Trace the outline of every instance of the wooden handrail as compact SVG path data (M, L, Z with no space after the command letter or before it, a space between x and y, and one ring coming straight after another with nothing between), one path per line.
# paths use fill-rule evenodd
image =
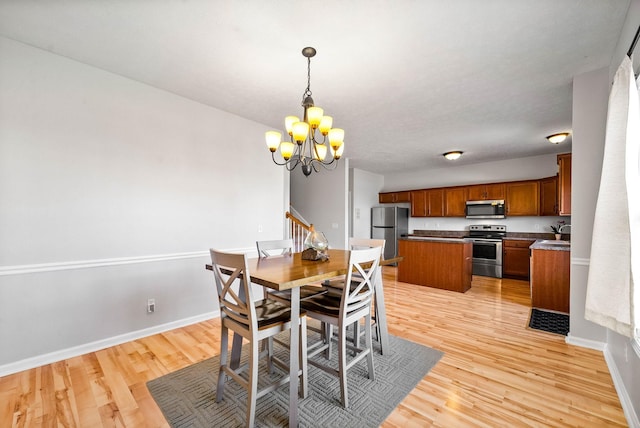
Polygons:
M300 220L288 211L285 213L285 217L289 219L294 223L306 230L309 231L313 228L313 225L308 225Z

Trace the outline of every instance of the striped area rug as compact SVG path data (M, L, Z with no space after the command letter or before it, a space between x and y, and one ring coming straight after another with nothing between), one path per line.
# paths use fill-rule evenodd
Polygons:
M309 364L309 395L299 403L300 427L378 427L404 398L443 356L442 352L390 335L390 350L384 355L380 355L378 344L374 342L375 381L367 379L366 360L362 361L348 371L349 410L343 409L340 403L340 391L338 379ZM245 425L246 391L231 380L226 382L223 402L215 403L215 389L220 359L216 356L148 382L147 386L171 427L236 427ZM256 427L283 427L288 425L288 385L257 400ZM261 362L259 378L283 375L277 369L273 375L268 375L265 362ZM331 360L337 366L337 350L335 345ZM281 357L288 358L286 350L279 351Z

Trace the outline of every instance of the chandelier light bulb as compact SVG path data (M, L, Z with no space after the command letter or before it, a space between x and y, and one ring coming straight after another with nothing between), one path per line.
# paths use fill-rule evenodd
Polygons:
M289 142L285 142L283 141L280 145L281 154L285 160L289 160L292 156L295 149L295 145L293 143Z
M323 116L321 120L319 125L319 129L322 135L325 136L328 134L332 127L333 118L330 116Z
M280 144L282 135L280 132L274 131L269 131L265 133L265 135L266 143L269 149L272 153L275 152Z
M297 122L293 124L293 138L298 144L302 144L306 139L309 133L309 124L305 122Z
M287 116L285 119L285 128L288 134L291 136L293 135L293 127L294 123L300 122L300 121L299 117L295 116Z
M319 107L309 107L307 110L307 116L309 127L310 125L312 129L314 129L318 128L324 113L323 109Z
M315 158L323 162L326 157L327 151L327 146L323 144L314 144L315 156Z

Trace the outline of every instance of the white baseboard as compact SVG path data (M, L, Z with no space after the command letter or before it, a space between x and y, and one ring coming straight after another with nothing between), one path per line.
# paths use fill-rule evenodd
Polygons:
M0 377L41 366L96 351L152 335L219 317L219 310L195 316L151 327L104 339L30 358L0 366Z
M640 418L634 409L634 405L632 400L628 393L623 380L618 369L613 356L606 346L603 353L616 390L616 391L621 403L625 417L630 428L640 428Z
M565 338L565 342L568 344L574 345L586 348L600 351L604 351L606 344L605 342L597 341L581 338L573 337L570 332Z

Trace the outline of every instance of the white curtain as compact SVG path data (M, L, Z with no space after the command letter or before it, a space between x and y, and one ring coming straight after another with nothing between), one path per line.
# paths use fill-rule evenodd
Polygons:
M640 103L631 59L626 56L616 73L609 100L606 134L601 181L595 214L586 300L585 318L629 337L633 336L632 315L634 298L633 287L632 266L635 278L639 278L638 217L638 201L640 193L640 184L638 180L638 150L640 139Z

